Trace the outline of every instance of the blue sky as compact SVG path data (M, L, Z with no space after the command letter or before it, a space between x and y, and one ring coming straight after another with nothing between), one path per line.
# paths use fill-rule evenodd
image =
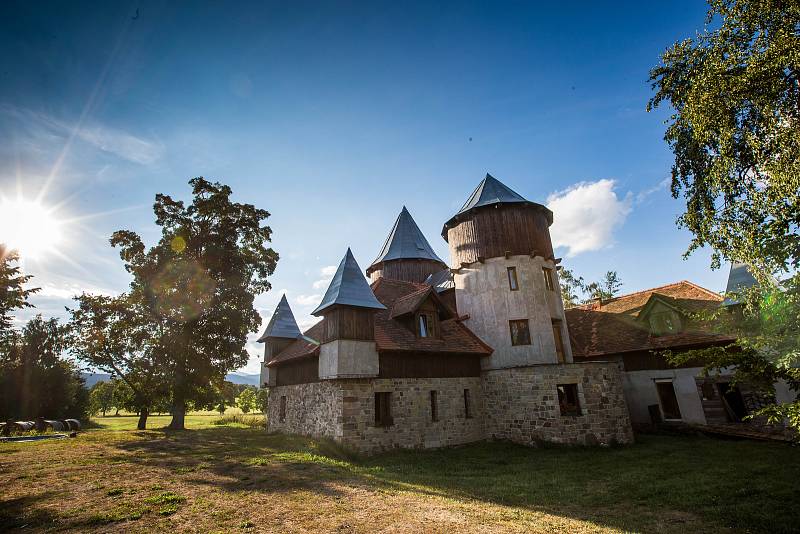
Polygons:
M271 292L256 299L265 321L285 290L302 327L313 322L308 315L324 294L326 275L350 246L363 269L372 261L402 206L406 205L441 257L449 258L439 230L488 171L527 198L550 205L555 211L553 238L564 265L590 280L617 269L628 292L687 278L713 290L724 290L727 271L710 271L707 252L681 259L690 237L674 225L682 204L670 198L665 182L673 158L662 138L667 110L647 114L648 72L668 45L701 29L707 5L699 0L658 4L572 2L569 7L524 3L261 2L157 3L140 2L60 3L2 2L0 16L0 196L40 198L63 223L56 252L23 262L43 291L32 300L38 309L19 315L20 322L36 312L63 317L71 294L83 291L120 292L126 288L127 275L107 239L115 229L135 229L149 243L158 238L151 207L158 191L188 199L187 179L199 175L230 184L238 201L253 203L272 212L273 246L281 256ZM256 371L260 346L252 342L248 371Z

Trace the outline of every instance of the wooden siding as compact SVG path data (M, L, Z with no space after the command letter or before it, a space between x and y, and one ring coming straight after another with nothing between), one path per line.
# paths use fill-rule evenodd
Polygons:
M318 357L307 357L283 363L276 367L276 385L279 386L317 382L319 381L318 362Z
M374 340L374 318L375 310L369 309L340 306L336 306L325 313L321 343L339 339L360 340Z
M393 279L421 283L430 275L448 268L445 264L433 260L415 259L401 259L382 262L366 270L372 283L382 277L389 279Z
M379 371L379 378L439 378L462 377L480 377L480 356L474 355L446 354L437 354L410 352L380 352L379 357L380 366Z
M476 209L465 215L462 221L447 232L452 264L457 267L464 263L473 263L482 259L512 255L528 255L533 254L547 258L553 258L553 251L546 212L533 206L523 205L502 205Z

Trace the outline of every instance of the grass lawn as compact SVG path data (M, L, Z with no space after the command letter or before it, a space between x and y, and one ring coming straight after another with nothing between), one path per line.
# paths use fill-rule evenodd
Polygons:
M214 425L215 414L188 417L189 430L175 433L162 430L135 431L135 417L104 418L98 421L100 428L81 433L76 439L0 444L0 529L27 526L28 530L134 531L300 531L373 532L383 530L461 532L465 531L586 532L638 531L659 532L796 532L800 523L800 450L787 445L696 437L642 436L634 446L609 449L532 449L504 443L485 443L447 450L392 453L370 458L352 458L327 441L267 434L261 429ZM167 417L150 419L153 427L167 424Z

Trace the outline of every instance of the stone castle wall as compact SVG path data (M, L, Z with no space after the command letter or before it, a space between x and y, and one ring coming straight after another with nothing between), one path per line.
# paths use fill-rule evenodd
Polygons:
M576 364L535 366L485 371L482 384L486 409L486 436L490 439L500 439L528 445L543 441L568 444L583 444L587 445L621 443L632 443L633 435L628 410L625 402L621 372L615 364L602 362ZM556 387L562 384L577 384L581 415L561 415Z
M508 440L527 445L534 445L543 441L560 443L593 445L632 442L633 438L629 416L624 397L620 370L614 363L593 362L580 364L544 365L487 371L480 377L450 378L343 379L269 388L268 430L318 437L329 437L358 452L373 453L398 448L433 448L457 445L488 439ZM556 387L561 384L578 384L581 415L561 415ZM376 392L391 392L392 425L383 427L375 425L375 396ZM432 421L430 393L437 390L437 421ZM465 415L464 389L470 390L470 418ZM287 398L285 421L280 421L280 399L283 395Z
M279 432L304 435L314 437L326 437L340 440L342 435L341 417L342 413L342 388L336 381L321 381L312 383L270 387L268 397L267 430L271 432ZM286 396L286 410L284 422L280 419L281 399Z
M354 379L341 381L343 390L343 444L355 450L365 452L374 452L396 448L434 448L468 443L484 439L484 412L481 379L477 377L459 378ZM391 409L393 424L387 427L375 426L375 392L391 392ZM438 420L432 422L430 393L433 389L437 392L437 404ZM470 418L465 415L464 389L470 390Z

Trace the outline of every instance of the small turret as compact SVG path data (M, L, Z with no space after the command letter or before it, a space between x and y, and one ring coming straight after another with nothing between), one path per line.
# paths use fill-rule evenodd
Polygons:
M373 282L382 277L414 282L422 282L429 276L446 268L446 264L438 257L405 206L404 206L377 257L367 269L366 273Z
M319 379L349 378L378 376L378 356L374 339L374 312L387 309L376 298L349 248L348 248L320 304L311 314L323 317L323 330L320 349L319 366Z
M272 358L283 350L300 336L301 332L297 324L285 294L284 294L278 304L263 334L257 341L265 344L264 360L261 372L261 381L262 387L275 386L275 373L266 365Z

